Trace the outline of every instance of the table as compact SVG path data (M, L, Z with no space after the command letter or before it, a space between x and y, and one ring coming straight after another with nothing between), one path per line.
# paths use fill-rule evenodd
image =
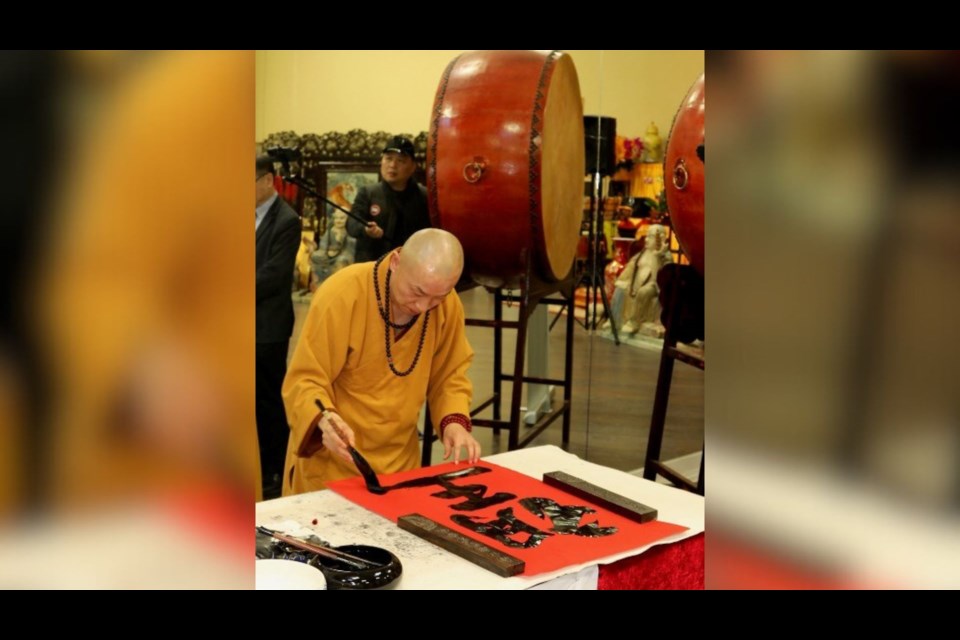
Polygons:
M644 587L652 584L642 577L663 573L663 567L679 561L689 565L680 580L661 584L667 587L702 586L703 566L704 497L585 461L554 446L541 446L488 456L485 460L539 479L545 472L562 471L658 509L660 519L689 527L686 531L664 539L655 544L606 557L589 564L573 566L559 571L530 577L519 576L502 578L398 528L395 524L327 490L297 495L258 503L256 507L256 524L298 535L313 533L333 545L370 544L388 549L399 557L404 567L403 576L390 588L404 589L487 589ZM644 566L646 557L632 558L660 545L668 545L649 554L649 566Z

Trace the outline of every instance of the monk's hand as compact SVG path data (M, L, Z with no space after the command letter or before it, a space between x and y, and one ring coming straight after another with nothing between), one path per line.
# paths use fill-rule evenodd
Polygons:
M323 444L335 455L339 456L347 462L353 465L353 460L347 446L355 446L355 436L353 431L339 415L333 411L327 411L317 425L323 435Z
M454 462L458 463L460 459L460 449L463 448L465 452L463 460L472 464L479 460L481 448L477 440L461 425L456 423L451 423L444 430L443 440L444 450L444 460L449 459L452 452Z
M366 235L371 238L378 239L383 237L384 233L383 229L378 226L376 222L368 222L366 227L364 230Z

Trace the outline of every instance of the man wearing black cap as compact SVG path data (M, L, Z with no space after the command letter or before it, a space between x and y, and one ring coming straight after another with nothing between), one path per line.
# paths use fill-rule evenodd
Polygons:
M375 260L394 248L402 246L411 235L417 231L431 226L427 204L426 189L412 178L416 168L413 143L403 136L394 136L386 144L382 154L380 171L383 181L373 186L361 188L352 207L352 213L367 221L366 226L351 218L348 224L348 233L357 239L356 256L357 263Z

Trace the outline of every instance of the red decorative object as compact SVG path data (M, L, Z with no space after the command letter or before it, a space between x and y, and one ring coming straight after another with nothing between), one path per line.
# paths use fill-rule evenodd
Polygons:
M704 75L701 75L686 95L675 117L669 139L665 161L665 173L664 178L667 202L674 230L685 253L700 274L704 276L705 258L704 219L704 185L705 179L704 156L704 100L705 90Z
M619 237L633 239L636 235L636 231L640 223L639 219L631 218L633 217L626 217L619 221L617 228L618 234Z
M624 269L626 264L629 259L631 245L636 241L632 238L615 238L613 242L614 246L614 254L613 259L607 266L604 271L605 275L605 283L608 300L611 300L614 293L616 280Z
M282 177L277 174L274 179L274 186L276 190L291 206L296 207L299 189L296 184L284 181Z

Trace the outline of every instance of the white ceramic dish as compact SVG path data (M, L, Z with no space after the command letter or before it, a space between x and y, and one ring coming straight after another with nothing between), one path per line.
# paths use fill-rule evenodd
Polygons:
M323 574L317 569L304 563L291 560L277 559L264 559L256 561L256 590L321 590L326 589L326 580Z

